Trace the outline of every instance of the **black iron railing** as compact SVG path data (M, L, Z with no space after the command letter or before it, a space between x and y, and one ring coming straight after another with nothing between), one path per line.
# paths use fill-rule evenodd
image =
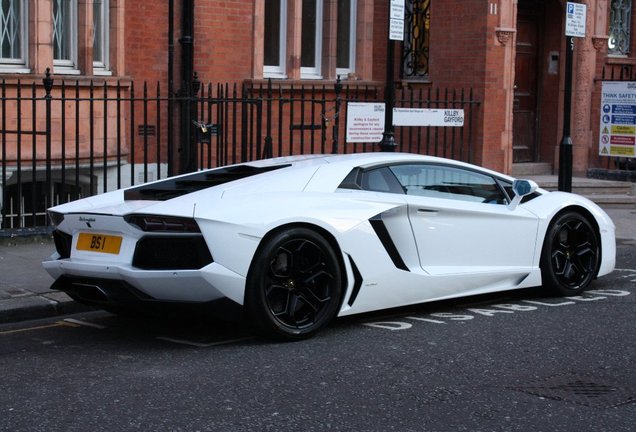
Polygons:
M0 232L47 226L45 209L53 205L189 171L243 162L268 157L314 153L345 153L379 151L376 143L346 143L347 102L379 102L383 100L380 87L339 82L329 85L294 85L270 81L201 86L197 78L189 95L168 95L161 86L138 85L126 80L84 81L58 80L47 74L42 80L30 82L1 80L0 88ZM462 108L465 113L465 126L457 128L427 127L395 127L397 150L449 157L470 162L472 158L473 122L480 104L469 90L403 90L398 91L396 100L399 107L438 108Z

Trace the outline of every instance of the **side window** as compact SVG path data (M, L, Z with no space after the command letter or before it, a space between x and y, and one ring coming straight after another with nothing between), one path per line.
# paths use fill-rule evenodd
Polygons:
M419 165L397 165L389 168L401 184L407 195L411 195L438 198L494 204L507 204L506 196L493 177L476 172L452 167L437 165L417 164Z
M358 44L364 52L364 47L372 46L372 42L358 36L358 19L366 19L373 8L373 2L364 2L360 7L357 0L342 0L336 1L314 0L293 1L289 0L269 0L256 2L255 15L263 20L263 27L258 26L254 27L254 44L262 44L262 55L256 56L254 73L258 76L259 61L262 62L262 74L263 78L294 79L331 79L356 73L356 59Z
M301 28L302 26L301 37L301 78L321 78L322 39L323 27L322 17L323 5L321 0L304 0L302 3Z
M93 0L93 28L92 32L93 50L93 73L97 75L100 74L108 74L109 64L109 4L109 0Z
M53 62L56 73L80 73L77 69L78 60L77 55L78 51L77 46L77 0L54 0L52 10L53 14L52 18L53 26Z
M381 168L364 171L361 176L361 188L364 190L380 192L404 194L404 191L395 177L388 168Z
M27 38L28 22L28 3L24 0L9 1L3 1L0 6L0 69L6 69L7 72L19 71L20 68L24 69L27 65L27 52L28 42Z
M337 68L336 72L339 76L355 72L356 38L356 15L357 7L356 0L339 0L337 7L337 35L336 48Z
M287 32L286 34L287 18L287 0L270 0L265 7L264 42L264 75L271 77L284 77L286 72L286 65L285 60Z

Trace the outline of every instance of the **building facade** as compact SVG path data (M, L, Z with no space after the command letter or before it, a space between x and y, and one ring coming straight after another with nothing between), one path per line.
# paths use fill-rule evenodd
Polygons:
M405 0L405 41L397 43L393 63L397 88L472 88L481 105L475 141L475 163L510 173L514 163L545 162L558 169L559 145L562 139L566 38L564 33L567 1L559 0ZM290 85L333 83L338 75L346 82L363 83L384 88L386 75L389 1L353 0L342 1L330 0L302 1L298 0L207 2L197 0L194 5L194 71L209 81L258 83L269 78ZM572 110L573 172L580 175L598 164L598 88L603 68L632 66L635 60L631 55L633 14L631 0L591 0L578 2L586 6L586 36L574 40L573 97ZM166 50L160 39L144 37L158 21L167 29L165 13L162 21L142 19L148 12L134 9L144 7L135 3L127 15L127 24L138 32L140 42L126 51L136 59ZM127 62L131 76L151 81L162 78L160 71L147 69L141 62Z
M564 122L566 0L405 0L402 13L400 1L346 0L172 0L161 2L121 0L11 0L2 2L0 13L0 79L2 83L2 188L38 181L36 171L46 164L53 166L53 178L66 175L60 171L76 173L73 188L79 188L88 166L99 181L80 194L97 193L123 184L107 182L105 172L125 159L133 176L146 154L150 153L159 167L154 176L166 176L165 163L178 156L182 149L159 150L159 142L171 127L179 128L173 113L158 105L147 112L151 118L166 118L152 135L140 139L136 124L114 134L117 123L131 118L132 104L117 112L105 104L65 111L64 104L52 103L49 130L60 129L45 149L35 142L36 131L44 127L40 110L21 105L27 84L39 95L48 69L54 82L50 91L54 98L71 93L77 101L140 94L142 82L166 96L187 93L194 82L227 83L253 89L273 82L290 95L301 86L333 87L338 79L344 84L375 89L383 95L390 69L397 89L470 89L479 106L473 121L471 162L509 173L515 164L544 162L557 172ZM574 38L572 108L573 173L583 176L590 167L609 166L608 158L598 156L600 85L607 70L630 71L635 63L632 0L585 0L576 2L586 6L585 37ZM390 7L398 7L397 18L403 18L403 41L388 42ZM23 175L16 181L15 166L22 163ZM73 167L63 161L75 158Z

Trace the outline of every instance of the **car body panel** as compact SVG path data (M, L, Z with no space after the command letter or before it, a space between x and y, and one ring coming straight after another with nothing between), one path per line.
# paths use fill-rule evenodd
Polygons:
M417 243L422 267L430 274L468 273L501 269L508 267L530 267L534 262L536 237L538 222L537 216L522 208L510 212L505 205L475 203L434 198L412 197L409 206L409 216Z
M258 168L282 165L287 167L217 184L165 199L143 192L191 180L193 173L84 199L54 207L49 210L65 217L56 229L70 239L70 256L62 257L58 251L42 263L53 278L70 277L87 280L101 279L125 281L152 301L201 303L227 298L240 305L244 305L246 284L252 264L265 240L274 233L296 226L312 227L330 241L339 256L345 276L344 293L339 311L340 316L423 302L541 285L540 255L544 239L551 220L565 209L579 209L592 217L599 230L602 249L601 276L611 271L615 263L614 225L605 212L592 202L578 195L538 190L534 198L513 208L504 204L491 204L339 187L350 172L386 165L405 163L440 164L483 173L507 184L513 181L512 177L460 162L426 156L397 153L366 153L347 155L318 155L278 158L252 162L241 165ZM139 240L150 235L139 227L125 221L124 216L151 215L194 219L213 261L198 269L143 270L134 266L133 261ZM121 236L122 243L118 254L77 250L77 241L81 233ZM176 234L167 232L152 235L167 240ZM201 172L214 176L215 170Z

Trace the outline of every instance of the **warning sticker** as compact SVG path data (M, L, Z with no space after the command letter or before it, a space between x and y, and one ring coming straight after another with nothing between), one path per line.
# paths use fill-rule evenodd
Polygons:
M599 154L605 156L636 157L636 82L602 82L602 90L599 135Z

